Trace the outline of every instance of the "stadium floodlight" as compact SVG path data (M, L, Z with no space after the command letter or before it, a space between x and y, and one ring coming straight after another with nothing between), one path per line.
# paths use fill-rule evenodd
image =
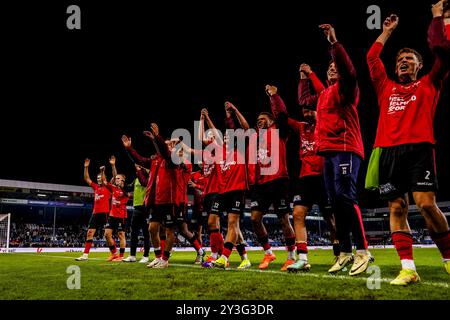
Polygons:
M9 251L10 234L10 230L11 214L0 214L0 252L4 252L8 253Z
M37 194L38 197L45 197L48 195L44 194Z

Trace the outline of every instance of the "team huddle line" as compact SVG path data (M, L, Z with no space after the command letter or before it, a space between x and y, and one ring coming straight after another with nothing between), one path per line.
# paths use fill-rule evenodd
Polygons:
M85 161L84 179L95 191L95 200L84 253L77 261L87 260L96 230L105 227L105 237L111 252L108 261L136 262L136 253L140 231L144 233L144 257L138 262L147 263L149 268L168 268L176 231L194 247L197 253L195 262L205 268L228 268L230 256L235 247L241 259L238 270L251 267L240 225L246 198L251 198L251 221L253 230L265 254L258 268L265 271L276 257L271 247L263 218L271 206L280 223L288 256L281 270L292 272L309 271L306 218L313 205L318 205L329 230L335 261L328 272L334 275L350 266L349 275L356 276L366 271L374 258L369 251L357 196L357 176L365 158L358 113L360 93L356 70L343 44L337 40L335 29L327 23L320 26L330 45L329 50L331 58L327 73L327 86L322 82L310 66L303 63L299 69L298 100L304 120L298 121L290 116L277 87L268 84L265 89L272 111L258 114L255 129L251 128L243 113L231 102L225 102L225 134L219 130L206 109L201 110L200 119L195 126L200 144L189 145L191 138L187 130L179 129L167 141L162 137L155 122L144 134L152 143L156 152L150 157L144 157L133 148L131 137L122 136L122 143L136 170L136 178L133 182L133 215L131 221L130 257L125 258L127 219L126 205L131 194L125 184L125 175L117 174L115 157L110 158L113 177L109 182L102 166L95 183L89 177L89 159ZM392 240L399 256L402 268L398 276L390 284L403 286L420 281L413 259L413 240L407 218L410 192L424 220L431 237L442 255L445 270L450 276L450 232L446 217L436 205L437 184L433 122L440 92L450 70L450 3L443 0L432 6L432 18L428 31L428 44L435 57L431 72L419 77L424 59L415 49L401 48L396 57L396 79L389 79L380 56L385 45L399 23L398 15L390 15L384 22L382 32L369 50L366 57L372 83L377 96L380 113L375 143L368 164L365 188L379 190L380 198L388 202ZM287 166L287 141L291 135L299 136L298 177L289 176ZM193 214L189 225L186 217L189 187L194 190ZM205 225L209 234L211 253L208 257L201 243ZM226 236L221 233L221 218L226 218ZM155 260L149 261L150 242L154 248ZM117 233L120 245L118 254L113 233ZM199 171L192 171L195 164Z

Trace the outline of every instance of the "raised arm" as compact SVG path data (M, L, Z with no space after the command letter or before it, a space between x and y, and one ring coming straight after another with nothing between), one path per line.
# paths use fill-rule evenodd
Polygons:
M92 180L90 178L89 171L90 159L85 159L84 164L84 179L89 186L92 184Z
M265 89L267 94L270 98L271 109L274 119L277 124L279 130L282 137L286 137L288 133L288 126L289 128L288 119L288 114L287 109L284 102L278 93L277 87L269 85L266 85Z
M384 46L385 44L392 34L392 33L396 28L398 26L399 20L398 16L394 14L391 14L390 16L386 18L383 24L383 31L377 39L378 40L375 41L380 43Z
M136 172L137 177L139 182L142 186L146 186L148 183L148 175L146 171L142 166L135 164Z
M312 70L308 64L304 63L300 65L300 78L298 86L298 101L300 105L305 105L312 106L316 105L319 93L325 89L324 85L320 81ZM316 94L312 94L310 87L310 77L311 79L317 88L316 90Z
M369 69L370 76L374 86L376 92L384 91L383 89L388 80L387 74L383 63L380 57L380 55L385 44L397 26L398 26L399 20L397 16L393 14L385 19L383 26L383 31L372 46L369 51L366 58Z
M444 79L448 76L450 63L450 42L447 38L445 32L443 0L432 6L432 13L433 17L428 30L428 43L430 48L435 55L435 60L432 69L429 74L431 80L435 86L440 88Z
M116 159L114 155L110 157L109 161L110 165L111 165L113 178L115 178L117 175L116 163Z
M106 178L105 171L105 166L101 166L100 168L100 172L101 178L103 185L107 187L110 191L111 188L110 185L107 180Z
M155 149L158 154L161 154L160 148L158 144L155 140L155 137L159 135L159 128L156 123L151 123L151 131L143 131L144 136L148 137L151 141L154 146ZM150 162L151 164L151 159Z
M202 109L199 122L198 137L199 141L203 141L201 142L206 145L207 141L205 134L205 117L203 111L203 110L207 110L206 109Z
M330 52L331 57L334 62L338 72L339 76L338 80L339 86L339 90L346 100L350 101L354 100L356 96L355 91L357 87L357 79L356 70L351 60L342 44L337 40L335 30L330 24L323 24L319 26L323 31L328 40L331 45Z
M249 129L249 125L245 118L240 112L232 103L227 101L226 103L225 101L225 109L227 116L227 118L230 118L232 113L234 112L241 126L244 130L248 130Z
M151 162L151 158L147 158L142 156L132 147L131 138L130 138L125 135L124 134L121 138L123 145L124 146L127 153L139 164L143 166L149 166Z
M208 125L209 129L211 129L214 135L216 143L220 145L224 144L222 138L213 122L209 116L207 109L202 109L202 114L203 114ZM206 144L210 143L210 141L209 140L205 140Z
M158 124L152 123L151 125L151 129L149 132L153 141L155 142L155 146L158 150L158 153L169 163L171 163L171 154L167 145L164 140L159 134L159 129L157 125Z

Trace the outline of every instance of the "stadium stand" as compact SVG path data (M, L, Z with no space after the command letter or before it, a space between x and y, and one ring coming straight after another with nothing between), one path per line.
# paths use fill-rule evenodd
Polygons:
M88 187L48 184L0 179L0 213L12 213L10 247L80 247L84 245L86 231L92 208L93 196L92 190ZM371 245L391 245L389 226L388 208L377 208L375 209L363 209L362 212L368 240ZM315 205L307 218L308 240L311 246L323 246L330 245L326 225ZM410 206L410 217L409 221L412 229L415 244L432 244L422 218L418 212L416 206ZM274 246L283 246L283 236L278 225L278 220L274 214L268 214L263 218L268 230L270 243ZM250 204L247 202L245 215L242 220L243 234L249 246L259 246L256 237L252 231L249 212ZM102 232L94 237L94 247L106 247ZM450 214L450 201L437 203L448 218ZM175 246L180 247L186 247L191 246L180 237L177 237ZM190 197L187 217L190 218L191 214L192 197ZM204 245L209 247L209 237L204 235ZM133 209L131 198L128 207L130 217Z

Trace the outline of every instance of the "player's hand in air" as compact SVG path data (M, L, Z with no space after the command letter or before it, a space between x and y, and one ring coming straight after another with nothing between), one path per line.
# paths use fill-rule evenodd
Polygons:
M332 44L333 44L338 41L337 40L335 32L335 29L329 24L323 24L319 25L319 28L323 30L325 35L326 36L328 41Z
M277 94L277 87L270 85L266 85L265 88L266 93L268 96L272 96L276 94Z
M301 79L307 79L312 72L311 68L308 64L304 63L302 63L299 68L300 74Z
M227 101L226 103L225 101L225 110L227 118L231 117L232 113L237 111L237 109L232 103Z
M90 163L90 159L86 158L84 162L84 167L89 167Z
M204 107L201 111L201 117L206 118L208 118L209 117L208 110L205 108Z
M135 169L138 171L140 171L142 168L140 165L136 164L135 165Z
M151 123L151 131L152 133L155 137L159 135L159 128L157 124L155 123Z
M115 156L114 155L110 157L109 162L111 166L115 166L116 160Z
M143 131L144 136L145 136L151 139L154 139L154 136L152 132L150 131Z
M104 172L105 170L105 166L101 166L100 168L100 172Z
M431 9L433 17L441 17L443 15L444 11L444 0L442 0L434 4L433 4Z
M126 135L122 135L121 139L123 144L125 148L130 148L131 146L131 138L128 138Z
M398 16L394 14L391 14L390 16L386 18L383 24L383 32L392 32L398 26L399 20Z

